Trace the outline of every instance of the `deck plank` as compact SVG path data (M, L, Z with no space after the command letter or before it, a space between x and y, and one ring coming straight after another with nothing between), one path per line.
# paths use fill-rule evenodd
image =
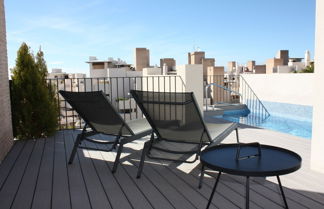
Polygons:
M59 131L55 136L55 145L54 168L53 172L52 199L52 209L70 209L71 207L68 174L66 156L65 143L63 135L63 131Z
M70 188L71 201L72 209L87 209L91 208L88 192L85 183L82 170L81 170L79 157L78 153L77 153L72 164L68 164L68 176L69 180ZM74 143L74 138L71 133L70 131L65 131L64 134L64 138L66 146L66 161L68 162Z
M181 180L187 183L187 184L195 189L208 200L210 198L211 190L213 185L210 185L204 184L201 189L197 189L198 185L198 178L195 178L193 175L185 173L179 169L171 168L169 165L166 169L178 176ZM239 208L240 206L230 199L235 199L237 198L227 197L226 194L222 188L222 190L218 188L216 191L212 201L212 204L219 208ZM222 192L218 191L221 190ZM206 200L205 203L203 204L206 204Z
M133 208L144 209L149 208L153 208L152 204L150 202L147 198L132 179L130 178L128 174L125 170L122 165L119 165L119 166L114 176L116 179L122 190L131 204ZM111 171L112 170L114 159L115 161L114 155L111 154L111 152L101 152L102 157Z
M14 168L16 160L20 156L21 152L25 145L25 140L15 141L14 145L10 151L0 165L0 191L3 185L10 173L13 168Z
M152 167L155 172L159 173L161 177L179 193L192 205L196 208L205 208L206 206L206 202L208 202L208 198L206 198L203 196L192 187L191 187L184 182L177 176L166 169L163 165L164 164L151 164L150 167ZM216 208L215 205L211 205L210 208ZM198 186L197 182L192 182L192 184L197 183L194 185Z
M43 156L40 167L37 183L33 200L32 209L49 209L51 208L52 186L53 170L54 154L54 139L55 138L51 137L46 139L45 144Z
M123 208L127 209L132 208L132 207L124 193L121 189L119 185L111 171L107 165L100 151L96 151L90 150L88 151L87 151L92 160L100 180L102 183L103 188L108 198L112 208ZM89 143L85 142L85 146L93 148L100 148L91 143ZM74 137L75 139L76 137L77 131L72 133Z
M87 188L90 202L93 209L110 208L112 208L107 196L107 195L104 189L101 181L94 166L88 150L82 149L78 149L77 153L79 157L81 168L86 186Z
M166 209L170 208L174 208L168 199L160 192L158 188L154 186L150 180L145 176L142 177L144 178L137 179L136 177L137 167L132 164L128 161L125 160L125 154L122 154L122 158L121 163L118 169L123 169L125 170L127 174L141 191L148 201L149 201L153 208L158 208L162 206ZM116 152L112 152L108 153L104 153L104 155L106 155L113 160L114 160L116 156ZM126 146L124 149L124 153L129 151L131 152L133 151L128 149L130 148ZM132 146L132 148L136 148L136 146ZM101 134L101 139L103 139L103 137Z
M32 154L28 163L18 191L16 195L15 199L11 207L11 209L31 208L29 207L31 207L37 180L41 161L42 159L44 149L45 141L44 139L39 139L35 142L35 146L33 150Z
M33 150L35 142L34 140L27 140L26 145L22 151L16 162L14 167L10 173L0 192L0 208L3 209L9 209L13 203L15 196L18 191L21 180L25 172L28 162Z
M170 203L176 208L195 208L194 204L191 203L183 194L183 192L180 192L171 184L157 171L151 166L151 164L146 162L145 165L146 173L142 175L144 176L149 179L149 180L155 187L159 188L160 193L167 198ZM134 143L130 145L127 145L126 147L138 149L142 147L143 146L142 142L141 145L138 143ZM122 155L122 158L127 160L122 160L123 163L128 162L127 159L130 159L124 155ZM138 161L135 161L135 165L138 166ZM140 155L137 155L137 159L140 159ZM136 176L136 172L134 172L132 176ZM139 153L135 153L133 154L137 154Z

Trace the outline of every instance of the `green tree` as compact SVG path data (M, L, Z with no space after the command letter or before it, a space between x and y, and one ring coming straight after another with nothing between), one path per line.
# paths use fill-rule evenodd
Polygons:
M41 76L44 80L45 82L45 79L48 73L46 62L44 58L44 54L42 50L40 49L42 48L40 48L36 55L36 64L38 69L39 69Z
M301 71L301 73L314 73L314 63L311 63L311 64Z
M23 43L17 53L16 66L14 67L12 79L12 104L14 135L19 139L28 139L51 136L56 131L58 122L58 112L54 95L55 95L51 87L47 85L46 80L47 69L45 60L44 59L44 55L42 51L37 52L36 61L34 57L26 43Z

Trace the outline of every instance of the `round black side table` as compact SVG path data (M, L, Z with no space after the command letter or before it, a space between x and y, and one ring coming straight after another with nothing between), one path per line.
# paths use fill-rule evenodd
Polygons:
M289 150L273 146L265 145L261 145L258 143L253 143L249 144L226 144L210 147L201 152L201 158L202 167L200 179L200 187L203 176L205 167L219 172L210 197L207 206L208 209L209 207L215 192L220 177L223 172L228 174L244 176L246 177L246 208L249 208L249 184L250 177L259 177L276 176L279 184L280 189L286 208L288 208L288 206L282 186L279 176L282 175L292 173L300 168L302 159L298 154Z

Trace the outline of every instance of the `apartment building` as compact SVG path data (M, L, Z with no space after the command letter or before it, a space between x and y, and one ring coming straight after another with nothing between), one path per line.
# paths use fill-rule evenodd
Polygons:
M108 58L107 60L99 60L94 56L90 56L88 61L85 62L89 64L90 76L91 78L110 77L115 76L119 76L119 74L125 74L127 70L128 71L133 71L131 64L127 64L125 61L118 59L116 60L112 58Z
M138 71L142 71L144 67L145 68L150 67L150 54L149 49L145 48L135 48L134 59L135 70Z
M202 64L203 66L203 74L205 78L207 75L207 68L210 67L214 67L215 65L215 59L213 58L205 58L205 52L203 51L197 51L189 53L188 54L188 64Z
M176 60L173 58L161 58L160 61L160 67L162 70L164 66L166 67L166 71L168 72L170 71L174 71L175 69L176 64Z

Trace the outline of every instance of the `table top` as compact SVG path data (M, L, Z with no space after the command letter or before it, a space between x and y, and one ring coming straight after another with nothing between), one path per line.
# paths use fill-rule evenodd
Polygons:
M222 172L235 175L248 176L273 176L282 175L294 172L300 168L302 159L298 154L289 150L278 147L266 145L260 145L261 151L261 156L257 156L249 158L237 160L236 156L238 144L223 144L221 145L215 146L205 149L201 154L201 162L206 166L211 169ZM240 155L244 156L251 155L258 153L258 147L250 145L245 145L240 147Z

